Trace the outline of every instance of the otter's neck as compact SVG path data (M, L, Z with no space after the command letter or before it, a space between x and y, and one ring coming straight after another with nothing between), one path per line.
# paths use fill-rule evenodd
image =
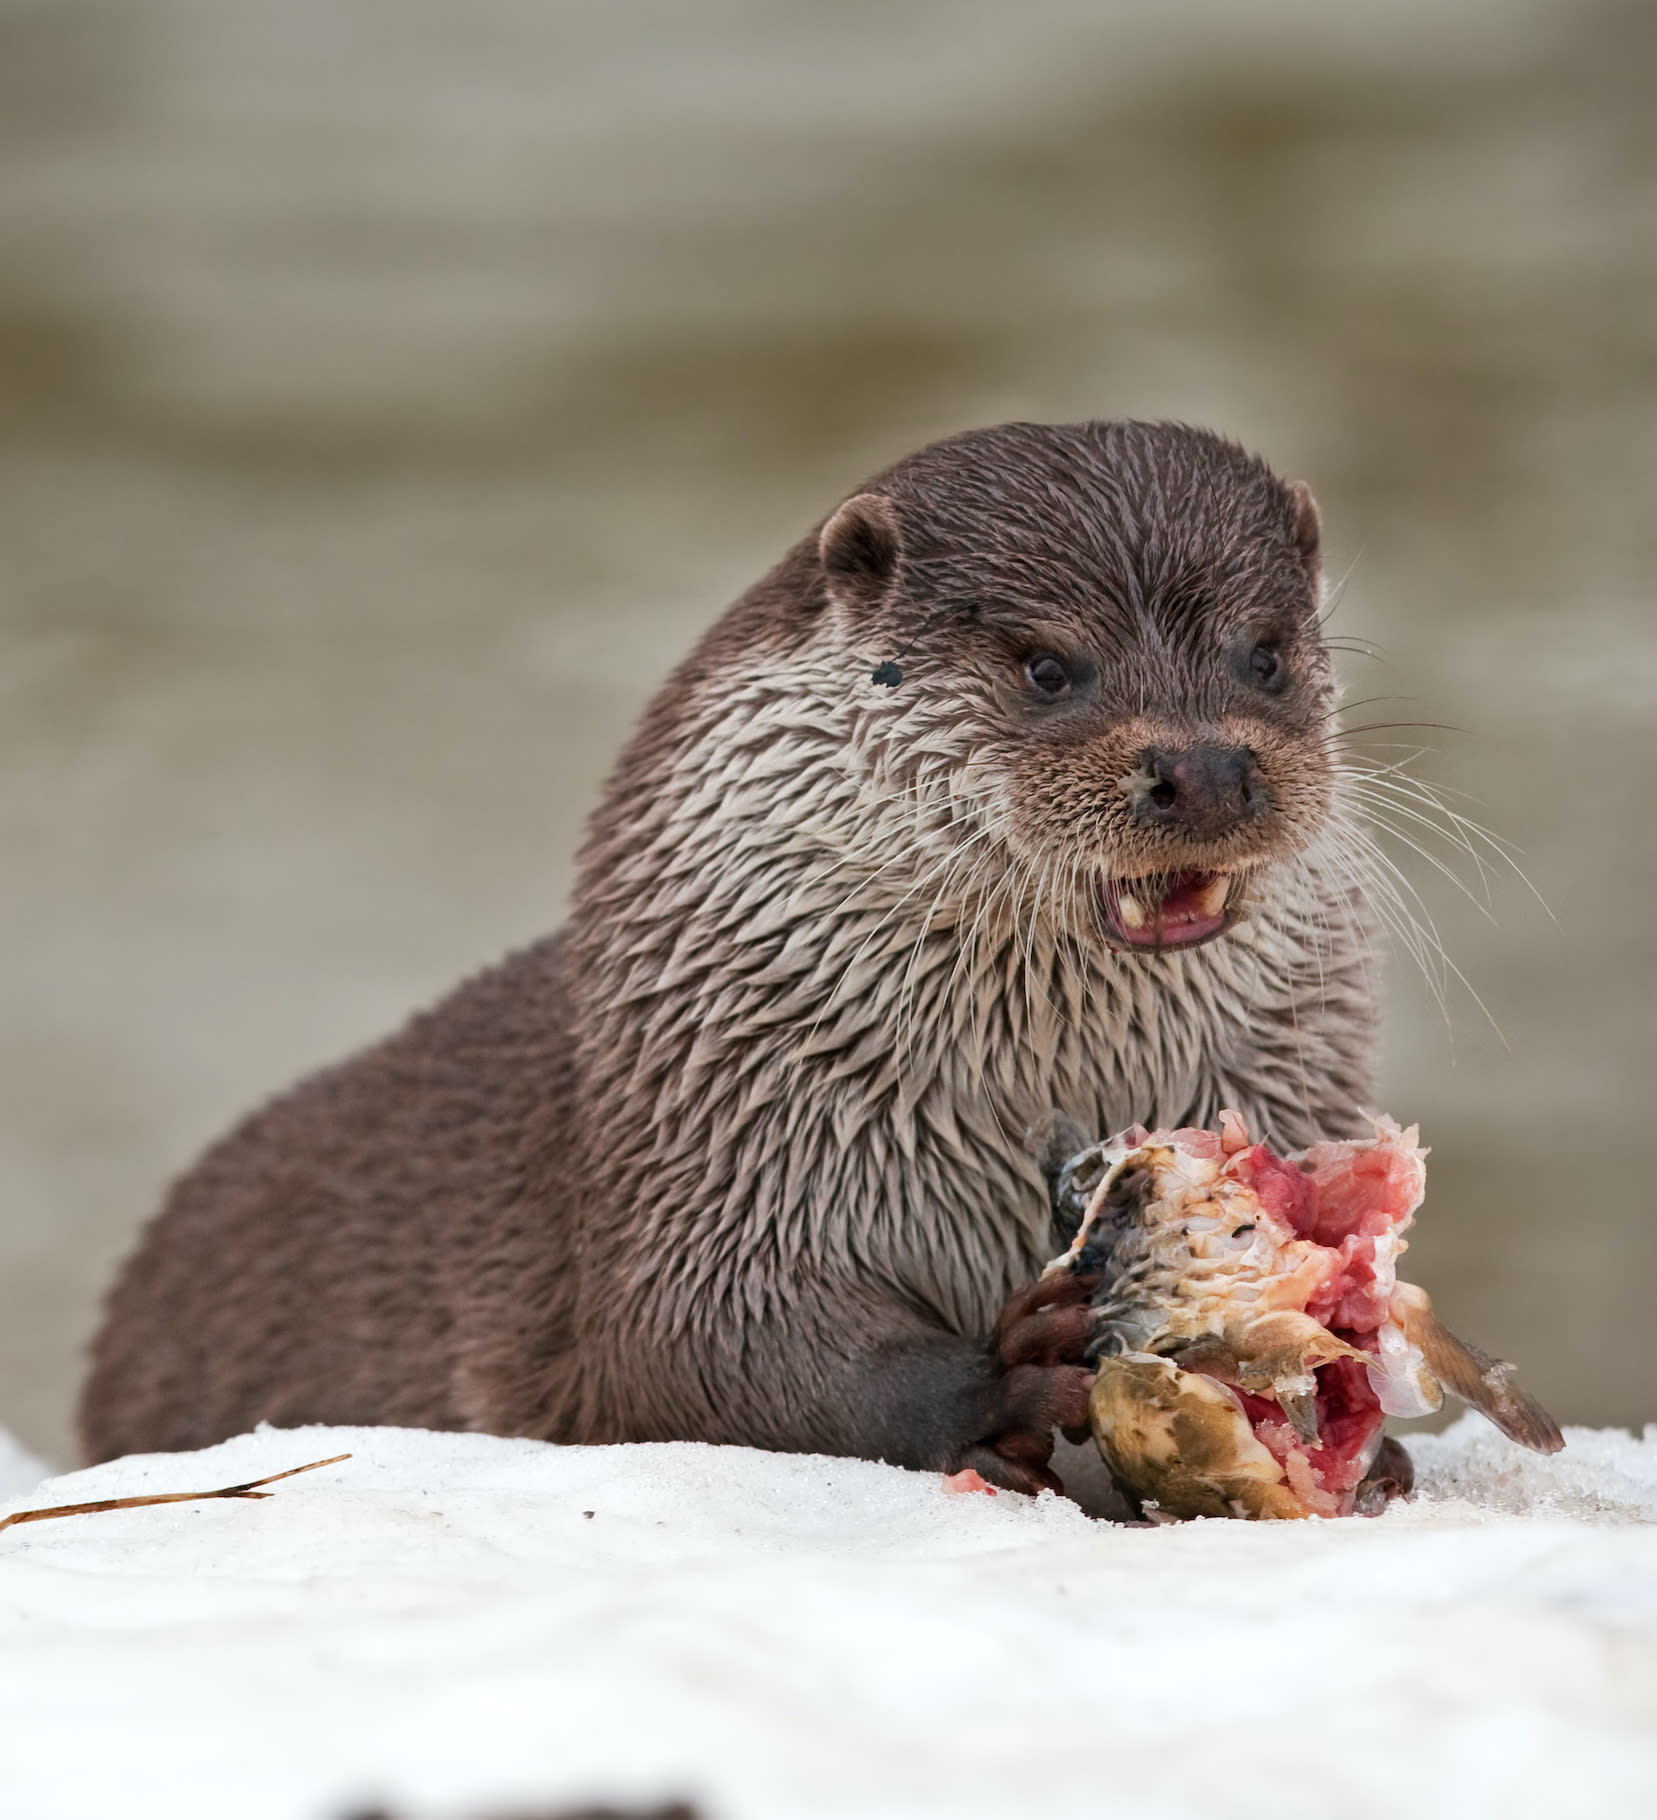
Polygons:
M898 709L798 660L714 693L700 691L670 730L645 731L619 767L587 848L573 927L583 1109L591 1174L643 1185L663 1223L648 1243L692 1247L708 1290L786 1302L789 1285L814 1272L852 1287L873 1272L964 1332L984 1330L1008 1290L1034 1273L1052 1250L1045 1199L1023 1141L1030 1123L1056 1107L1093 1132L1211 1117L1234 1082L1236 1054L1254 1023L1281 1017L1291 992L1281 950L1297 933L1274 924L1190 955L1115 957L1066 932L1062 884L1011 867L994 832L1004 806L945 713L922 696ZM595 1205L589 1243L638 1246L639 1235ZM650 1295L649 1246L639 1252L636 1289Z

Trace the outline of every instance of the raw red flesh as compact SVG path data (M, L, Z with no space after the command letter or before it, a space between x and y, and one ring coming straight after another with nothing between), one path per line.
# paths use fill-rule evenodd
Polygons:
M1232 1393L1241 1403L1256 1436L1283 1465L1293 1489L1322 1514L1349 1514L1353 1494L1364 1477L1373 1453L1373 1443L1384 1418L1377 1395L1369 1383L1364 1365L1353 1359L1339 1359L1317 1368L1315 1401L1322 1447L1309 1450L1273 1400L1232 1387ZM1348 1334L1339 1335L1359 1345L1359 1340Z
M1377 1242L1407 1229L1423 1194L1424 1176L1414 1128L1405 1133L1389 1121L1379 1121L1374 1141L1318 1144L1295 1159L1282 1159L1261 1143L1232 1153L1226 1173L1253 1188L1265 1211L1301 1238L1328 1250L1328 1272L1305 1302L1305 1312L1341 1339L1367 1352L1389 1316L1397 1245L1389 1243L1378 1261ZM1315 1505L1332 1499L1336 1510L1350 1510L1352 1494L1364 1475L1385 1416L1365 1365L1343 1357L1316 1369L1316 1401L1321 1447L1309 1450L1272 1401L1239 1392L1256 1436L1284 1465L1292 1486ZM1222 1129L1233 1145L1242 1128L1227 1123Z
M1374 1139L1320 1144L1297 1156L1280 1157L1263 1144L1251 1144L1239 1116L1222 1112L1219 1130L1189 1128L1152 1134L1136 1127L1114 1142L1123 1147L1169 1142L1188 1154L1222 1164L1226 1176L1251 1189L1260 1202L1262 1225L1305 1264L1315 1245L1325 1253L1302 1307L1339 1339L1373 1353L1379 1330L1389 1319L1399 1235L1407 1229L1423 1195L1424 1170L1415 1128L1401 1130L1391 1119L1378 1119ZM1368 1366L1344 1357L1317 1368L1315 1396L1320 1446L1307 1447L1274 1400L1231 1386L1256 1436L1283 1466L1291 1488L1320 1515L1349 1514L1379 1437L1385 1415Z

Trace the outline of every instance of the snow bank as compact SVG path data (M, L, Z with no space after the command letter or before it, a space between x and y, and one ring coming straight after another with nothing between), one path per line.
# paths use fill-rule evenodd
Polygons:
M209 1489L349 1449L351 1461L280 1485L268 1501L179 1505L16 1527L0 1536L0 1813L38 1820L335 1820L374 1801L416 1820L447 1820L599 1797L627 1804L696 1797L710 1820L1060 1815L1249 1816L1516 1816L1649 1811L1657 1782L1657 1438L1577 1430L1557 1460L1525 1456L1472 1416L1441 1437L1415 1437L1426 1495L1376 1521L1121 1527L1091 1521L1063 1500L946 1494L939 1479L869 1464L686 1445L586 1449L389 1429L261 1431L195 1455L138 1457L55 1479L0 1509L160 1490Z
M6 1431L0 1429L0 1499L12 1499L32 1490L46 1477L48 1469L19 1445Z

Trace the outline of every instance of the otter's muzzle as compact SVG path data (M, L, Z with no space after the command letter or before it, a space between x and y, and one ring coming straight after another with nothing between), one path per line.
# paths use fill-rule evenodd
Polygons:
M1140 755L1138 770L1122 781L1135 820L1143 826L1177 829L1200 841L1217 841L1270 810L1273 797L1254 753L1247 748L1199 744L1174 752L1151 747Z

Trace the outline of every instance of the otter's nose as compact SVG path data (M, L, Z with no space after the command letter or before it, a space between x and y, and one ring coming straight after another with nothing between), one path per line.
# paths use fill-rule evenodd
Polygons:
M1141 755L1139 770L1125 783L1135 818L1140 824L1184 829L1201 840L1217 839L1265 811L1271 804L1270 791L1253 752L1246 748L1196 745L1174 753L1153 747Z

